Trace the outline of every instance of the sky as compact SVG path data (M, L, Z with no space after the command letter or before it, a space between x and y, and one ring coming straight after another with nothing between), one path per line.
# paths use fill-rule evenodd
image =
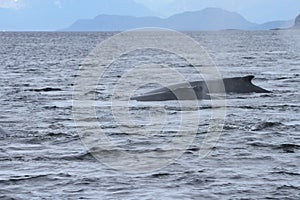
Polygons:
M0 30L56 30L70 25L79 19L90 19L100 14L115 14L122 15L145 16L153 15L161 17L167 17L177 13L199 10L209 7L216 7L231 11L237 12L243 16L248 20L252 22L259 23L276 20L290 20L295 18L300 12L300 0L0 0Z

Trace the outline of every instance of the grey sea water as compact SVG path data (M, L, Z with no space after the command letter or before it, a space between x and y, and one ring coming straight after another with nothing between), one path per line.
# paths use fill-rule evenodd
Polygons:
M199 123L199 129L193 141L179 158L165 167L146 173L124 173L96 160L88 151L78 135L72 112L72 99L74 82L80 65L98 43L114 35L114 33L14 33L4 32L0 33L0 102L1 108L0 125L8 134L0 134L0 199L7 199L300 199L300 91L300 53L300 32L295 30L285 31L250 31L191 32L187 34L196 40L208 51L224 77L255 75L254 83L274 93L268 94L229 95L227 101L227 115L221 136L209 156L199 159L199 151L205 135L211 109L209 101L199 101L199 109L202 118ZM159 134L143 137L137 132L132 135L120 131L113 123L113 117L110 113L108 93L122 74L119 69L129 67L133 59L149 60L158 64L169 63L192 79L196 78L192 70L166 52L146 52L137 51L115 63L104 75L106 83L100 83L95 96L98 103L96 111L100 124L116 145L125 149L142 153L150 151L160 154L175 149L164 149L161 145L172 138L178 124L178 117L187 110L180 110L175 102L157 102L170 117L166 124L166 131ZM131 112L137 115L140 122L147 124L149 118L145 117L151 107L151 103L132 102ZM114 157L114 152L100 151L100 155ZM140 92L145 92L155 85L140 88ZM143 129L143 124L133 130ZM118 68L121 62L123 68ZM129 125L126 130L131 130Z

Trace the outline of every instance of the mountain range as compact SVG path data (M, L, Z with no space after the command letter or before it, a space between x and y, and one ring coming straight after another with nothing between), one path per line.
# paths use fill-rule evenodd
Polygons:
M294 20L282 21L274 21L262 24L253 23L245 19L244 17L237 13L215 8L209 8L202 10L185 12L162 18L156 16L165 16L161 12L169 13L167 11L172 9L167 7L158 13L154 12L141 2L146 2L143 0L0 0L0 31L53 31L57 30L74 31L120 31L129 29L149 26L169 28L177 30L209 30L232 29L257 30L264 30L290 27L294 24ZM203 4L197 0L186 0L185 3L191 8L196 9ZM177 7L186 10L183 5L171 4L175 8ZM285 13L289 10L284 7L281 13ZM172 3L180 2L171 0ZM298 8L296 5L294 10Z
M264 30L284 28L288 28L293 26L295 20L281 21L275 21L259 24L250 22L236 12L231 12L218 8L208 8L198 11L186 12L174 15L167 18L151 17L139 17L115 15L99 15L92 19L80 19L62 31L120 31L144 27L158 27L172 29L182 31L220 30L229 29L254 30Z

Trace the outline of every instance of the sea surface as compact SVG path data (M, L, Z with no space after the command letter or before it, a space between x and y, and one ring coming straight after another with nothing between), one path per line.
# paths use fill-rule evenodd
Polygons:
M208 100L199 101L197 109L181 108L177 102L139 102L131 101L118 107L129 107L130 116L134 118L134 124L126 124L126 120L118 123L112 111L111 95L120 78L132 68L137 60L141 63L172 66L190 80L197 79L194 67L187 65L184 59L176 58L171 53L152 49L135 51L125 55L111 65L105 72L94 91L95 111L99 126L116 147L107 149L101 146L96 150L84 142L74 116L74 101L75 84L85 59L99 43L115 35L116 33L3 32L0 33L0 108L0 127L7 132L0 135L0 199L241 199L300 199L300 32L295 30L267 31L239 31L229 30L212 32L191 32L185 33L199 43L209 54L223 77L254 75L253 83L273 92L269 94L229 94L226 100L226 116L222 131L218 131L217 144L212 147L209 155L201 157L201 145L210 132L208 128L211 121L211 114L215 109ZM148 166L140 168L129 160L123 159L118 149L137 156L144 155L154 156L149 160L147 156L135 163ZM192 132L193 136L176 134L180 128L182 116L189 122L188 127L197 125L198 129ZM178 150L176 145L169 145L175 137L186 143L185 148ZM139 87L136 93L142 93L157 87L154 83ZM89 119L84 119L87 124L83 127L94 134L96 127L89 127ZM167 117L165 121L160 121L161 114ZM150 70L149 75L155 74L155 70ZM144 79L135 77L141 83ZM164 79L168 75L160 74ZM118 102L121 97L116 95Z

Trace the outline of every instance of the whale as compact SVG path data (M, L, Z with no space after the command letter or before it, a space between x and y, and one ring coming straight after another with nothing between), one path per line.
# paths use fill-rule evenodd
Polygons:
M154 90L145 93L138 96L134 96L130 98L131 100L142 101L162 101L177 100L212 99L207 85L213 86L219 86L222 80L224 85L224 89L218 88L214 88L214 93L220 94L225 92L226 94L239 93L245 94L246 93L273 93L270 91L262 88L253 84L252 81L255 77L254 75L250 75L242 77L225 78L221 80L197 81L189 82L189 84L185 83L181 83L164 87Z

